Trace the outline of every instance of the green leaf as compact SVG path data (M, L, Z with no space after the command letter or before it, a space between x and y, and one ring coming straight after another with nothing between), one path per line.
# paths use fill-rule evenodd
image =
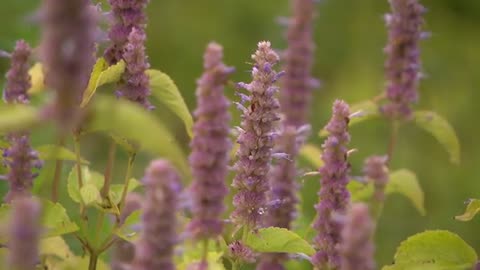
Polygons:
M386 188L386 194L398 193L406 197L410 200L421 215L425 215L426 211L424 205L424 194L422 189L415 174L407 169L402 169L391 173L389 177L389 181Z
M133 230L134 225L135 225L139 224L141 216L141 214L140 210L136 210L126 218L124 224L119 228L115 230L115 234L125 240L130 242L134 242L139 236L139 232Z
M16 131L29 128L37 124L41 121L38 110L32 107L25 105L21 105L4 105L0 106L0 133L3 133L12 131Z
M40 245L40 255L45 256L55 256L64 260L69 258L74 257L74 255L70 248L63 238L60 236L55 236L57 237L52 237L44 239L41 240Z
M350 127L363 122L377 117L380 116L378 104L370 100L365 100L367 101L362 101L358 103L354 104L350 106L350 112L354 115L350 118L349 127ZM324 129L322 129L319 133L319 137L324 137L328 136L328 132Z
M410 237L399 245L394 258L395 264L381 268L384 270L421 270L425 269L432 270L464 270L471 269L478 259L475 250L457 235L447 231L438 230L436 231L427 231Z
M171 110L183 121L187 131L190 137L194 136L192 130L193 126L193 119L191 114L178 88L170 77L166 74L158 70L151 69L146 72L150 79L150 87L152 92L152 96L154 97L161 103Z
M28 92L29 95L33 95L42 91L45 89L43 67L41 63L35 63L32 68L28 72L31 78L31 86Z
M302 253L308 255L314 255L315 251L309 243L293 232L283 228L273 227L269 227L260 229L256 232L249 234L245 242L245 244L251 248L255 251L260 252L285 253Z
M448 121L439 115L435 112L429 111L418 111L414 113L414 120L417 125L421 128L430 133L446 150L450 156L450 161L455 164L460 164L460 144L455 131Z
M93 203L101 200L101 197L99 189L93 184L89 183L89 184L84 185L80 190L81 199L85 205L89 205Z
M111 133L110 136L117 145L119 145L125 150L129 153L136 153L138 150L138 146L133 144L133 143L128 140L127 139L120 136L114 135L116 134Z
M43 200L42 203L43 215L42 213L41 223L45 230L43 237L47 238L57 236L74 232L79 229L75 223L71 221L67 214L66 210L61 204L50 202L52 201Z
M374 193L374 186L370 183L368 183L368 184L353 180L352 180L348 182L347 188L351 195L351 200L354 202L367 202L370 200Z
M117 204L120 202L122 193L125 185L123 184L112 184L110 188L110 196L112 200L112 203ZM133 178L129 180L128 192L132 192L133 191L142 185L139 181Z
M91 198L96 196L96 192L92 190L95 189L98 191L102 188L104 180L104 176L100 173L96 172L91 172L87 166L81 166L82 182L82 190L79 186L78 179L77 167L73 166L69 174L67 181L67 190L70 197L74 201L78 203L83 203L88 205L93 202ZM98 199L97 201L101 198L97 197Z
M95 131L102 131L108 134L113 133L139 143L142 150L161 156L170 160L184 175L188 175L188 168L184 154L176 141L164 125L160 122L149 112L142 107L129 101L121 100L112 97L98 96L94 104L95 114L90 125L90 130Z
M323 162L321 158L322 154L322 151L316 146L312 144L306 144L301 147L300 152L300 154L299 152L300 157L307 161L314 169L318 169L323 166Z
M39 154L40 159L43 160L57 160L76 161L76 154L67 148L56 145L41 145L43 146L36 147L36 149ZM81 162L84 164L89 164L89 162L81 157Z
M455 219L459 220L460 221L469 221L473 219L478 213L480 210L480 200L478 199L470 199L468 202L468 204L464 213L464 214L456 216Z
M87 88L84 92L82 100L80 107L85 107L89 102L94 95L97 89L101 86L106 84L118 82L123 74L126 66L124 61L122 60L116 64L111 66L107 68L108 64L104 58L97 59L97 61L93 69Z

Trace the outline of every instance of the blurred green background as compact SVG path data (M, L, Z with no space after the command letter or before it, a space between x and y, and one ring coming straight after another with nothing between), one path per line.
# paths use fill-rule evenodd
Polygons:
M416 172L426 193L427 216L421 217L405 198L396 195L389 199L380 222L377 239L377 253L379 265L391 263L396 245L408 236L426 229L446 229L456 232L480 252L480 218L468 223L456 222L453 217L462 212L466 198L480 197L480 144L476 141L480 136L480 126L476 127L480 93L477 88L480 84L480 0L422 0L428 9L426 29L432 33L432 37L421 44L424 73L428 76L420 83L421 98L417 108L435 110L448 119L457 131L462 145L462 163L458 166L452 165L444 149L429 135L408 124L402 129L392 166L393 169L408 168ZM252 0L165 0L152 2L149 7L148 50L152 67L165 71L176 81L189 107L193 110L195 106L194 94L195 82L202 70L202 51L211 39L224 45L226 63L237 67L233 81L249 81L250 55L259 40L270 40L275 48L284 49L283 28L276 23L278 17L289 16L289 4L287 0L264 1ZM389 9L387 0L323 0L317 7L318 17L315 23L316 50L314 76L322 80L324 86L315 92L311 121L314 131L319 130L329 117L332 101L337 97L352 103L370 98L384 91L383 69L384 55L382 51L386 41L386 35L383 16ZM23 38L38 45L39 31L37 23L28 22L41 2L32 0L2 0L0 11L0 49L10 51L16 39ZM352 128L352 147L360 150L352 158L353 174L361 174L362 160L368 155L385 153L390 129L382 120L375 120ZM101 169L106 159L105 142L103 138L90 138L88 143L99 146L82 149L84 155L94 162L94 167ZM185 147L188 143L185 131L175 116L159 107L155 114L167 121ZM136 166L135 175L139 178L149 157L144 156ZM8 60L0 58L0 73L4 73L8 66ZM313 188L304 188L306 198L314 198ZM314 135L310 139L319 146L322 140ZM233 89L227 89L228 95L234 100ZM43 134L33 134L40 142ZM310 207L306 212L312 216L314 209ZM232 110L237 122L238 113ZM308 182L313 187L316 183ZM3 86L3 76L0 81Z

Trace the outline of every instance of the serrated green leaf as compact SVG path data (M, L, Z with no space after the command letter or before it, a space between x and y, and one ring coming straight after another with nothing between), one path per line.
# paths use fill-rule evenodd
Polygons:
M76 154L67 148L56 145L43 145L35 148L38 153L40 159L45 161L48 160L57 160L76 161ZM84 164L89 164L89 162L83 158L81 158L81 162Z
M446 119L439 115L435 112L431 111L418 111L414 113L414 120L417 126L418 126L426 131L436 138L439 143L443 146L450 156L450 161L455 164L460 164L460 144L455 131Z
M102 131L108 134L113 133L133 141L135 143L139 143L140 149L166 158L172 162L184 175L188 175L188 168L184 154L175 139L165 126L154 117L154 115L147 111L142 107L129 101L119 100L113 97L99 96L94 104L95 114L90 125L90 130L95 131Z
M43 237L47 238L57 236L74 232L78 230L79 228L75 223L71 221L67 214L66 210L61 204L50 202L52 201L42 200L42 207L43 215L42 213L41 223L45 231Z
M135 210L137 211L132 212L125 220L124 224L119 228L115 230L115 234L125 240L130 242L134 242L139 236L139 232L134 230L133 226L139 224L141 216L141 214L140 210Z
M260 252L283 253L302 253L308 255L313 255L315 251L309 243L293 232L283 228L273 227L266 228L258 229L258 232L250 233L246 239L244 243L255 251Z
M394 258L395 264L381 268L384 270L409 270L414 269L419 270L423 269L434 270L464 270L471 269L478 260L475 250L457 235L447 231L437 230L439 231L427 231L410 237L399 245Z
M320 148L312 144L306 144L301 147L300 152L300 154L299 152L300 157L307 161L314 169L317 169L323 166L323 162L321 158L322 154L322 152Z
M74 255L70 248L63 238L60 236L55 236L57 237L53 237L42 239L40 242L40 255L43 256L55 256L63 260L70 259L68 258L74 257Z
M456 216L455 219L459 220L460 221L469 221L473 219L480 211L480 200L476 199L470 199L467 206L465 211L464 214Z
M19 105L4 105L0 106L0 133L3 133L25 129L28 129L36 124L40 123L41 120L39 116L40 115L37 109L30 106L17 104Z
M78 203L83 202L84 204L82 197L82 193L79 186L78 179L77 167L73 166L69 174L67 181L67 190L69 195L72 200ZM104 180L103 174L93 171L92 173L87 166L82 166L81 169L83 187L89 185L93 185L98 191L102 188ZM91 188L87 188L90 189L83 192L91 191ZM89 199L91 198L86 198Z
M42 91L45 89L43 67L41 63L35 63L30 69L28 72L31 78L31 86L28 90L28 95L33 95Z
M425 215L426 211L424 205L424 194L422 189L415 174L409 170L405 169L401 169L391 173L389 177L389 181L386 187L386 194L398 193L406 197L410 200L421 215Z
M101 199L100 191L99 190L94 184L88 183L83 186L80 190L81 199L82 199L84 205L89 205L93 203L94 202L100 201Z
M358 103L354 104L350 106L350 111L353 115L350 119L349 123L349 127L350 127L363 122L377 117L380 116L378 104L370 100L365 100L367 101L362 101ZM328 136L328 132L324 129L322 129L319 133L319 137L324 137Z
M104 58L97 59L97 61L93 69L87 88L84 92L82 100L80 107L85 107L89 102L94 95L97 89L101 86L106 84L118 82L125 70L126 65L124 61L122 60L116 64L109 67Z
M175 113L184 123L186 130L190 137L194 136L192 130L193 128L193 119L191 114L178 88L171 78L166 74L158 70L151 69L146 72L150 79L150 86L152 94L157 100Z

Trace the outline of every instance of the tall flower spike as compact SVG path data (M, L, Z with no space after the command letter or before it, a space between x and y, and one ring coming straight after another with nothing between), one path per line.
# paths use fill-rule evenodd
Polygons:
M385 64L387 84L386 93L389 102L382 107L383 112L387 117L394 118L407 119L411 117L411 105L417 101L418 97L418 82L420 78L420 66L421 68L419 41L427 35L421 30L424 23L422 16L427 10L416 0L390 0L392 13L385 16L387 25L389 32L389 39L385 51L388 56Z
M354 204L349 211L341 234L342 238L341 244L339 248L342 261L341 266L341 270L375 270L374 253L374 249L373 238L375 225L371 218L367 204L359 203L361 204Z
M285 63L284 67L285 71L285 75L282 79L282 86L279 98L284 119L285 125L290 126L299 127L305 125L308 121L312 89L316 86L315 81L311 76L311 71L314 57L313 56L315 46L313 40L313 22L315 11L315 0L291 0L291 3L294 15L289 21L287 33L288 46L285 52Z
M311 93L314 86L311 76L314 49L313 34L313 22L315 10L314 5L314 0L290 0L293 16L288 22L287 36L288 46L284 53L285 63L284 67L285 71L279 97L281 114L283 114L282 125L282 130L276 143L278 151L288 155L289 159L282 159L273 167L270 180L269 202L279 202L277 206L267 212L267 226L289 228L296 214L296 205L298 200L296 196L297 190L296 178L297 174L295 160L302 142L308 137L297 133L295 129L303 127L307 122L310 107ZM258 269L283 269L282 262L287 257L282 254L262 254L262 259Z
M222 233L223 223L221 216L225 210L224 199L228 192L226 184L226 177L228 173L229 154L232 145L229 136L230 128L229 124L231 117L228 110L230 104L224 93L224 88L229 76L235 70L222 64L223 48L218 44L213 42L208 45L204 57L204 66L205 72L197 82L197 100L198 104L195 113L194 137L191 144L192 152L189 159L194 180L191 187L192 207L193 217L189 227L189 231L195 239L215 238Z
M8 203L17 196L28 195L33 185L33 180L36 176L31 169L40 167L41 163L36 152L31 148L29 134L24 131L18 131L7 135L10 146L3 151L5 162L9 169L7 176L9 184L9 191L5 198ZM16 43L15 49L11 55L11 67L6 76L6 86L3 94L5 102L11 104L19 103L24 104L29 103L29 97L27 92L31 85L30 81L30 77L28 73L29 67L29 61L31 50L29 46L26 42L21 40Z
M149 270L154 269L171 270L175 269L173 259L174 251L174 247L177 241L176 234L176 218L179 194L181 191L180 181L178 175L169 162L162 160L157 160L152 162L145 172L144 183L146 188L145 199L143 206L142 223L142 230L140 238L136 244L135 249L135 256L132 265L132 270Z
M10 225L9 226L8 255L7 262L8 266L7 269L16 270L35 270L36 266L39 261L39 255L38 253L40 233L40 217L41 211L39 203L31 197L18 197L13 202L13 213Z
M274 144L275 124L279 119L278 112L279 104L274 95L279 89L273 85L280 75L273 70L273 66L278 63L279 57L271 48L270 42L263 41L258 43L258 50L251 56L255 63L252 72L253 81L248 84L242 83L238 85L250 93L248 109L240 105L243 111L241 126L241 131L237 141L240 145L237 155L238 159L235 165L237 173L233 181L233 186L238 190L233 200L234 209L231 218L236 225L252 229L259 226L266 206L266 193L268 189L268 175L272 157L272 149Z
M116 95L124 97L131 101L139 104L148 109L153 109L153 107L148 100L148 96L150 95L149 78L145 72L150 66L147 60L144 43L146 39L146 32L141 28L133 28L128 38L128 42L124 50L123 57L126 63L126 70L123 75L123 79L120 83L119 89Z
M343 101L337 100L333 106L333 115L330 121L325 128L329 132L329 136L323 144L323 152L322 159L325 165L320 169L321 179L321 188L318 194L320 199L319 203L315 207L317 211L317 218L314 224L314 227L318 234L314 240L314 244L318 251L312 258L312 262L316 270L325 269L339 270L340 266L340 258L336 246L340 243L341 224L333 218L334 214L345 214L350 195L346 187L349 180L350 165L347 160L348 152L347 144L349 143L350 137L348 130L349 117L350 113L348 104Z
M10 104L15 103L20 103L22 104L29 103L29 99L27 91L31 86L31 78L28 72L30 67L29 62L31 54L31 49L29 45L23 40L19 40L16 44L15 48L11 55L11 66L9 70L6 75L6 86L4 90L3 97L5 102Z
M77 124L79 120L79 102L85 88L94 63L95 52L96 14L89 0L43 0L42 11L43 33L42 37L41 52L46 74L46 84L56 92L55 111L55 115L62 131L67 132Z
M149 1L150 0L109 0L113 16L114 23L111 27L108 35L111 42L110 46L105 51L104 56L110 65L115 64L123 59L124 48L128 42L130 34L134 28L144 31L147 19L145 9Z

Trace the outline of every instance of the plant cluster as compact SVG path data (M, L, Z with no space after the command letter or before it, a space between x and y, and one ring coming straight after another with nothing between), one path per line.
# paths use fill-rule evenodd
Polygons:
M315 48L313 33L316 5L314 0L291 0L292 17L288 20L286 36L288 46L282 54L276 52L269 41L260 41L252 55L251 82L235 83L238 102L229 101L224 92L235 69L223 63L223 47L215 42L208 43L203 58L204 72L197 82L197 107L192 116L174 82L163 72L150 68L145 46L148 0L109 0L109 13L87 0L42 0L41 12L42 41L34 65L31 46L20 39L11 53L4 53L11 61L3 94L4 104L0 106L0 129L4 179L8 182L8 192L0 209L0 269L23 270L107 269L156 270L226 270L251 269L268 270L297 269L306 262L317 270L380 270L374 259L374 240L377 223L389 194L398 193L410 199L419 212L425 215L424 194L414 173L407 169L391 168L398 133L404 125L412 123L432 134L448 151L454 164L459 162L460 148L454 129L434 111L415 110L421 73L420 41L429 36L423 29L425 8L416 0L389 0L391 11L385 17L388 34L385 68L386 90L370 100L351 105L340 99L333 103L331 119L317 135L325 140L321 147L307 143L311 130L308 120L313 90L320 85L311 75ZM473 249L454 233L439 230L419 233L402 242L391 265L383 266L383 270L436 269L476 269L478 257ZM354 176L348 159L356 150L351 148L349 127L380 117L392 126L385 153L368 156L360 176ZM103 135L109 142L104 172L95 172L81 152L85 137ZM191 140L188 159L171 131L152 112L158 102L182 121ZM304 179L320 180L315 218L307 221L299 207L299 189ZM137 155L145 152L156 157L146 169L142 180L133 179L132 171ZM117 155L120 151L128 155L123 184L112 181ZM55 136L50 145L33 146L29 135L53 127ZM464 214L456 217L460 221L471 220L480 209L480 200L471 199ZM229 110L233 102L241 113L241 122L234 128ZM102 31L107 31L107 42L97 40ZM100 21L109 21L108 29L102 29ZM307 160L309 168L300 167L300 160ZM68 178L61 172L69 168ZM229 171L234 175L230 186ZM106 93L109 85L114 94Z

